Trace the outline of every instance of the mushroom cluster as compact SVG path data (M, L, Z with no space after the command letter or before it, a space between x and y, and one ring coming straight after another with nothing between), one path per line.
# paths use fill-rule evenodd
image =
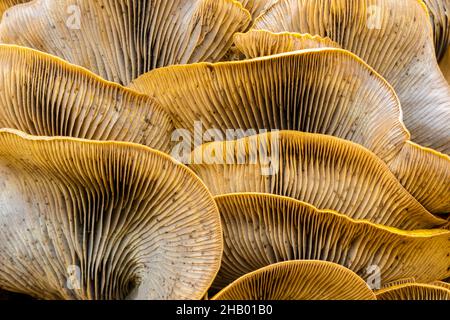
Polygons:
M166 299L261 300L450 300L450 25L450 0L0 0L0 143L0 299L160 300Z

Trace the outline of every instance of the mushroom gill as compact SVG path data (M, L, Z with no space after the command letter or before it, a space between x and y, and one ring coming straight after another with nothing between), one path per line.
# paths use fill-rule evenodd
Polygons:
M450 283L449 283L442 281L435 281L429 284L433 285L445 288L445 289L450 290Z
M309 34L301 34L285 32L279 33L274 33L264 30L253 30L246 33L237 33L234 37L234 43L237 49L244 54L247 59L267 56L296 51L308 49L323 48L340 48L340 46L329 38L324 38L317 35L313 36Z
M244 9L240 3L234 0L115 0L79 0L75 3L71 0L36 0L31 3L10 9L0 25L0 41L33 48L59 56L72 63L83 66L106 79L123 84L127 84L140 75L152 69L168 65L190 63L200 61L219 61L232 45L232 37L235 32L244 31L249 25L251 17L248 11Z
M278 0L239 0L237 1L241 2L244 7L249 11L253 18L257 18L257 17L274 3Z
M225 135L225 129L258 130L294 130L332 135L364 145L385 160L392 160L401 149L405 140L409 139L409 133L402 123L398 99L391 87L360 59L348 51L329 48L294 52L242 61L211 64L205 63L162 68L143 75L132 82L129 87L157 99L163 107L172 117L177 128L194 131L194 123L199 120L206 129L215 128L222 130Z
M440 67L443 74L448 83L450 84L450 50L447 50L445 54L440 63Z
M423 0L427 6L429 10L431 20L433 25L436 54L442 72L448 83L450 83L450 13L450 4L449 0Z
M450 0L0 0L0 300L227 300L450 300L450 175ZM185 316L219 311L185 304L176 313ZM227 307L229 312L248 314L249 305Z
M437 60L441 61L449 47L450 43L450 2L447 0L423 0L429 11L431 21L433 25L435 47Z
M268 133L236 140L210 143L198 147L192 154L191 167L204 182L214 195L231 193L252 192L268 193L291 197L311 204L322 210L334 210L355 219L363 219L371 222L404 229L426 229L445 225L447 221L435 217L404 189L385 164L365 148L348 141L329 136L290 131Z
M435 54L432 26L426 5L420 0L279 0L256 19L252 30L266 30L274 32L287 32L306 33L328 37L346 49L358 55L384 77L395 89L402 104L406 126L411 132L413 141L423 146L431 148L449 155L450 151L450 88L439 69Z
M444 288L444 287L431 284L413 283L409 283L400 285L386 288L376 292L376 296L377 300L406 300L410 301L415 300L450 300L450 289Z
M234 129L242 135L256 134L262 130L294 130L331 135L360 144L372 151L388 165L412 195L432 213L441 214L450 212L450 157L410 142L410 135L403 123L400 102L392 87L370 67L354 54L341 49L321 48L286 53L243 61L213 64L203 63L162 68L148 73L133 81L131 88L155 98L172 117L177 128L188 131L192 137L195 133L195 123L199 122L207 129L221 130L222 141L240 137L227 137L227 130ZM277 44L280 37L288 42L292 38L301 45L321 42L320 38L304 36L300 38L290 34L276 35L259 30L240 36L250 52L266 40L252 44L251 39L272 39ZM278 49L285 48L283 44Z
M0 22L2 19L2 17L5 12L10 8L16 5L28 2L31 0L0 0Z
M114 83L107 82L83 68L68 63L58 58L32 49L8 45L0 45L0 128L11 128L20 130L30 134L44 136L64 136L96 140L113 140L139 143L166 152L171 150L171 138L174 128L171 118L155 100Z
M376 287L411 277L419 281L428 282L448 277L450 270L448 255L450 251L450 230L422 230L406 231L375 224L365 221L355 220L336 212L320 210L306 203L290 198L267 194L246 193L220 195L215 198L221 215L224 235L224 251L221 268L213 284L214 289L219 290L246 274L277 262L293 260L322 260L340 264L351 270Z
M212 300L376 300L374 293L370 290L367 284L353 272L337 264L321 261L289 261L275 264L268 266L243 276L224 289L212 298Z
M0 289L22 293L41 299L202 299L219 269L223 245L219 212L213 198L202 182L188 169L162 153L143 146L117 142L100 142L68 138L33 137L11 129L1 129L0 137Z
M387 164L391 171L396 177L407 191L413 195L421 204L434 214L443 215L450 214L450 156L442 154L430 149L422 147L410 141L407 141L401 151L397 158Z

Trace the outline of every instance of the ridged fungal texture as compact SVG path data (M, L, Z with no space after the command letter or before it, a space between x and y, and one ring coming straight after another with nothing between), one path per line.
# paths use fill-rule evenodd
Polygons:
M218 270L222 253L222 234L218 210L211 195L202 182L188 169L166 155L143 146L114 142L99 142L69 138L40 138L9 130L0 130L0 226L0 287L15 292L24 293L40 299L200 299L206 293ZM69 282L72 274L76 282Z
M123 300L450 300L450 11L450 0L0 0L0 300Z

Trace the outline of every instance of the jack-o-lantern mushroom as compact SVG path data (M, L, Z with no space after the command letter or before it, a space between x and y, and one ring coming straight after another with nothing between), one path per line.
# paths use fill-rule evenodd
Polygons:
M219 268L223 248L222 231L218 209L209 191L193 172L164 154L141 145L119 142L100 142L67 138L34 137L11 129L1 129L0 137L0 289L24 294L43 299L201 299L209 288Z
M213 289L220 290L245 274L278 262L293 260L321 260L341 264L380 288L384 285L406 278L412 278L427 282L446 278L450 273L450 262L448 258L450 251L450 230L423 230L405 231L374 224L367 221L354 220L336 212L320 210L306 203L290 198L267 194L252 193L219 195L215 198L221 214L224 236L224 251L221 268L213 285Z
M244 31L250 23L251 17L248 11L244 9L240 3L233 0L78 0L36 0L27 4L11 8L0 24L0 42L30 47L56 55L72 63L85 67L108 80L123 84L127 84L140 75L155 68L175 64L182 64L203 61L219 61L227 52L233 41L232 37L235 32Z
M450 289L445 287L434 284L412 283L407 283L385 288L376 292L377 300L409 300L407 301L416 300L450 300Z
M316 49L285 53L243 61L212 64L206 63L162 68L143 75L134 81L129 87L157 99L174 120L174 125L188 134L186 141L195 134L195 123L200 122L205 129L214 129L222 134L222 140L229 140L240 136L228 137L228 130L233 129L240 135L256 134L261 130L294 130L331 135L363 145L384 161L406 189L423 205L434 214L445 214L450 212L450 157L427 148L423 148L410 140L410 135L403 123L400 102L392 87L370 67L354 54L341 49L320 48L332 44L330 40L306 35L277 34L261 31L253 31L246 34L236 36L238 47L248 54L277 53L286 49L315 46ZM216 133L213 139L221 139Z
M365 281L351 271L337 264L323 261L302 261L300 260L283 262L271 265L258 270L244 276L235 281L212 298L212 300L376 300L375 296Z
M172 147L171 137L174 127L171 118L154 99L118 85L104 80L83 68L68 63L56 57L31 49L8 45L0 45L0 128L13 128L33 135L46 136L65 136L85 139L122 141L138 143L168 153Z
M436 58L433 37L433 32L428 11L422 0L279 0L256 19L251 30L266 30L274 32L285 32L306 33L328 37L343 48L358 55L386 79L394 88L400 99L404 113L405 126L411 131L413 141L425 147L450 155L450 87L440 71Z

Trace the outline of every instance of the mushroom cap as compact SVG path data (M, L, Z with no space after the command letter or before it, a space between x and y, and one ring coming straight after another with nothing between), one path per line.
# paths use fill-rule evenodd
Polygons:
M193 151L191 167L205 183L214 195L245 192L259 192L291 197L311 204L322 210L334 210L355 219L364 219L372 222L404 229L431 228L444 225L446 221L433 216L414 198L405 190L383 162L372 153L357 144L330 136L289 131L267 133L236 140L206 144Z
M421 0L279 0L256 19L252 30L266 30L274 32L285 32L308 33L330 38L347 50L354 52L382 75L395 88L402 104L406 126L411 132L413 141L421 145L450 155L450 88L440 72L436 59L433 38L433 33L427 8Z
M252 30L246 33L237 33L234 37L234 41L236 48L240 51L249 59L255 58L308 49L321 48L340 48L339 44L338 44L327 37L323 37L316 35L292 33L288 32L275 33L265 30Z
M389 168L406 190L410 193L426 208L434 214L444 215L450 213L450 156L434 151L434 150L422 147L410 141L407 141L401 151L395 159L388 163Z
M430 284L414 283L407 283L383 289L375 293L378 300L409 300L407 301L416 300L450 300L450 289L444 288L445 287Z
M450 157L410 143L410 135L403 123L400 103L392 87L370 67L355 55L345 50L324 48L287 53L244 61L213 64L203 63L184 66L176 66L158 69L139 77L131 84L132 88L156 98L173 118L175 126L194 135L194 123L199 121L207 129L215 128L222 136L222 141L240 137L228 137L229 129L235 129L241 135L256 134L255 130L294 130L331 135L358 143L369 149L389 165L412 195L431 212L438 214L450 212ZM254 31L236 38L243 39L241 43L249 46L253 43L246 38L263 39L255 42L266 43L265 36L275 41L280 37L287 45L291 38L303 45L320 41L330 42L316 37L288 34L274 34L262 31ZM275 48L269 44L266 48ZM423 166L417 164L429 163Z
M67 138L34 137L14 130L4 129L0 131L0 227L0 288L14 292L23 293L42 299L201 299L209 288L219 268L223 249L222 231L218 209L209 191L193 172L163 153L139 145L117 142L101 142Z
M0 45L0 124L0 128L13 128L30 134L44 136L64 136L96 140L113 140L139 143L168 153L171 149L171 136L175 128L170 117L154 99L114 83L108 82L81 67L70 64L56 57L32 49L9 45Z
M337 264L323 261L314 261L290 261L278 263L263 268L243 276L228 286L211 299L213 300L376 300L375 296L363 279L348 269Z
M321 260L341 264L369 281L372 275L372 270L379 270L380 286L403 279L412 277L420 281L427 282L447 277L450 273L450 268L448 256L450 252L450 232L446 230L424 230L404 231L364 221L354 220L336 212L319 210L308 204L290 198L266 194L246 193L248 194L229 194L214 197L221 213L224 236L224 251L221 268L212 287L219 290L245 274L278 262L292 260Z
M10 9L0 26L0 41L38 49L53 54L73 63L85 67L106 79L123 84L127 84L140 75L152 69L168 65L190 63L200 61L220 61L232 44L232 37L235 32L246 30L251 20L250 14L235 0L106 0L78 0L75 5L72 0L36 0L31 3Z
M194 131L193 123L200 120L205 128L253 130L295 130L332 135L359 143L371 150L381 158L387 160L394 158L401 149L405 140L409 139L409 134L402 122L400 104L392 87L360 59L350 52L338 49L317 49L283 54L244 61L211 64L207 63L167 67L152 71L134 80L130 87L157 99L173 118L176 127Z

